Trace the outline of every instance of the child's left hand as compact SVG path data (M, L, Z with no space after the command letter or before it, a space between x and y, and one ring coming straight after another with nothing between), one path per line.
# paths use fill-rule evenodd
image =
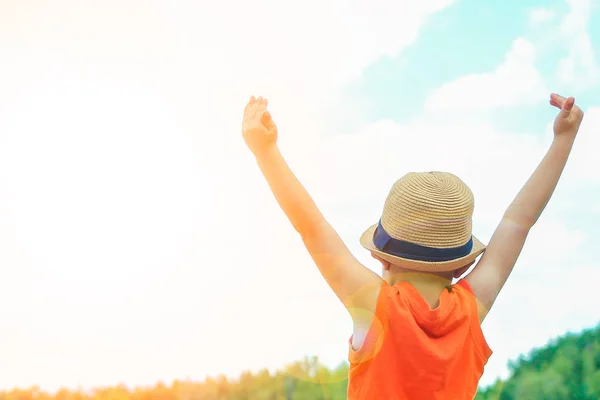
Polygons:
M566 98L557 94L552 94L550 100L550 104L560 109L561 109L554 122L554 132L556 137L565 135L575 137L578 131L584 115L583 111L575 104L575 99L572 97Z

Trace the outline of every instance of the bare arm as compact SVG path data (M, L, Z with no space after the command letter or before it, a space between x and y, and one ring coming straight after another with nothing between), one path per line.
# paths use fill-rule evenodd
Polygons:
M374 312L378 292L382 282L381 278L356 260L336 232L326 220L308 193L290 169L276 145L277 130L272 118L266 110L266 100L250 100L249 107L258 107L255 113L259 119L253 126L243 129L246 141L256 157L258 165L269 185L278 203L300 236L323 277L354 318L353 309L360 308ZM264 142L270 136L273 140Z
M487 314L512 271L530 230L537 221L547 204L555 189L567 161L584 113L574 105L574 99L553 95L550 103L562 109L554 125L555 137L549 150L535 171L508 208L492 237L484 255L474 270L466 277L482 307L480 314L481 320Z

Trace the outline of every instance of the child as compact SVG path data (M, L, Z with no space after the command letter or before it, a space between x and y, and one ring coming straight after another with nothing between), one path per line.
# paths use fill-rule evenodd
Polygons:
M487 248L471 234L474 200L470 189L456 176L443 172L409 173L394 184L386 200L381 219L361 236L360 242L382 265L382 278L362 265L355 259L289 168L277 147L277 128L267 108L267 99L251 98L245 110L242 127L243 137L255 157L279 204L298 233L324 278L347 309L353 321L353 334L350 341L348 399L386 400L473 399L485 365L492 353L485 340L480 326L512 270L530 230L541 214L553 192L565 165L583 117L581 109L574 105L574 99L551 94L550 103L561 110L554 121L554 141L541 163L506 211ZM477 265L465 278L452 285L452 279L461 277L481 254L485 254Z

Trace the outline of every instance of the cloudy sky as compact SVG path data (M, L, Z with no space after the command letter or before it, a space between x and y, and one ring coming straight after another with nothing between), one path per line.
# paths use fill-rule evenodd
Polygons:
M125 384L134 385L259 369L279 367L313 353L332 366L345 359L351 326L348 316L314 267L299 238L277 206L240 135L243 105L251 94L267 96L279 127L282 152L321 208L360 260L378 272L379 267L357 244L362 231L377 220L391 183L408 171L445 170L460 175L476 194L475 233L487 242L507 205L542 157L552 139L551 124L557 111L547 103L551 91L574 96L587 114L569 164L553 199L532 234L517 266L483 328L494 353L481 383L506 375L506 361L567 331L578 331L598 324L600 265L595 251L599 238L600 171L597 154L600 147L600 3L596 0L527 0L487 3L474 0L393 1L389 0L307 0L300 2L273 0L201 2L189 0L69 1L0 0L0 388L39 386L47 388Z

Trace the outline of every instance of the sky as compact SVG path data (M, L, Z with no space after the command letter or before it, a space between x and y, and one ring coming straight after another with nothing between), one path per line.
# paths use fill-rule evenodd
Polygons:
M361 233L378 219L393 181L410 171L445 170L459 175L475 193L474 233L486 243L507 206L539 162L552 141L552 123L557 111L547 103L551 92L574 96L586 114L568 166L550 204L532 231L518 264L482 327L493 353L480 384L486 385L508 374L506 362L565 333L598 325L600 265L594 249L599 239L600 170L596 154L600 145L600 2L596 0L478 2L474 0L425 0L417 2L382 0L308 0L297 2L271 0L200 2L190 0L68 1L0 0L0 389L37 385L46 390L124 384L132 386L226 374L234 377L243 370L276 369L311 353L332 367L346 359L352 325L346 312L319 274L297 235L275 202L239 132L243 108L250 95L266 96L279 129L280 147L289 164L357 258L378 273L380 267L357 243Z

